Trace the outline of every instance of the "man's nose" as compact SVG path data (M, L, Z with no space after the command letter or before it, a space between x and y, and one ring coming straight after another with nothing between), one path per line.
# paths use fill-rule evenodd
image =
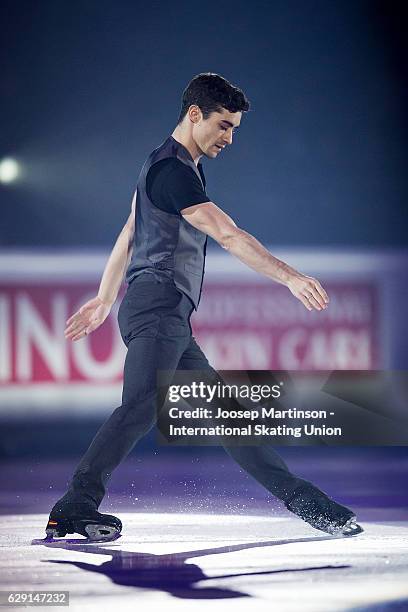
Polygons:
M224 136L223 140L228 144L231 145L233 137L232 130L227 130L227 131Z

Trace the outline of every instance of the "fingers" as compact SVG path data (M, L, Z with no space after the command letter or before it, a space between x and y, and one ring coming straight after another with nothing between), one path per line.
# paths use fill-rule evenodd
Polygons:
M327 293L318 281L315 281L317 289L322 296L326 304L329 302L329 297Z
M79 311L78 311L72 315L66 322L66 324L67 326L74 322L81 316Z
M87 302L66 321L66 325L69 325L77 320L83 316L84 314L98 306L100 302L99 302L98 298L93 298Z
M328 296L326 292L317 280L311 278L309 282L305 289L307 298L316 310L320 310L325 309L329 300Z
M84 321L82 320L79 320L75 321L70 325L65 328L64 332L65 334L69 334L76 331L79 327L84 326Z
M326 308L326 303L324 299L320 293L313 287L308 287L307 291L308 291L307 297L314 307L319 310Z
M91 322L91 323L87 328L87 333L88 335L94 331L98 328L102 321L99 320L95 320Z
M87 302L66 321L66 327L64 331L65 338L68 339L77 340L94 331L102 322L103 318L99 317L98 319L91 319L91 317L98 313L101 306L100 298L96 297Z
M80 325L82 326L78 327L68 334L64 334L66 340L74 340L79 335L87 329L86 325Z
M300 293L298 297L305 307L310 311L312 310L312 308L306 296L305 296L301 294Z
M87 329L89 325L89 321L85 320L82 316L81 318L77 320L74 322L64 330L64 334L67 339L71 338L72 339L82 332Z
M86 336L93 332L100 325L102 321L98 319L92 321L91 324L86 323L82 322L75 326L68 332L68 330L65 331L64 334L67 339L77 340Z
M73 314L66 322L66 328L73 327L80 322L83 322L85 318L84 314L88 314L81 310L82 309Z
M329 298L326 292L321 285L317 280L313 279L313 283L311 287L308 288L312 291L313 295L322 306L324 308L329 301Z
M71 339L74 341L79 340L89 334L87 334L87 330L86 328L81 330L74 335L73 335Z
M322 311L322 307L319 302L313 295L309 294L306 298L313 308L320 311L321 309Z
M296 276L293 282L288 285L289 288L293 295L299 299L305 307L310 311L314 309L320 311L327 308L329 298L326 292L318 281L312 277L302 276Z

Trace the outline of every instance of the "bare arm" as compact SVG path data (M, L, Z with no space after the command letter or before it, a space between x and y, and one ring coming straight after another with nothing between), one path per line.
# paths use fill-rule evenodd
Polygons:
M329 300L326 292L317 280L311 277L303 275L287 264L275 257L253 236L244 230L238 227L228 215L212 202L187 207L181 211L184 219L201 231L209 235L225 249L235 256L252 269L288 287L292 294L300 300L308 310L325 308Z
M132 209L128 219L118 237L110 255L104 270L99 289L98 296L102 302L108 305L112 305L116 301L119 290L123 281L123 278L132 254L133 249L134 227L136 199L136 191L132 201Z
M105 267L97 296L91 299L67 320L66 324L66 328L64 332L66 339L78 340L98 328L105 320L109 314L112 306L116 300L125 273L132 254L135 225L136 191L132 201L131 211L130 215L118 237Z

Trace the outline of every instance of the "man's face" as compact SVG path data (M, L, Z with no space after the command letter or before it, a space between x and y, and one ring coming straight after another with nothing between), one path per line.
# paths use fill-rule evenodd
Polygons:
M200 119L194 123L193 132L193 137L196 144L205 156L212 158L216 158L222 149L227 145L232 144L234 131L239 127L242 115L242 111L233 113L223 108L219 111L212 112L207 119L203 119L201 111L199 111Z

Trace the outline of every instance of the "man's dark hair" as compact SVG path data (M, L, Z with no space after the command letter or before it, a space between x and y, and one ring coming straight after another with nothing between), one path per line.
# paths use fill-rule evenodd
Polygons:
M191 105L197 105L200 109L205 120L212 112L219 111L223 108L231 112L248 111L251 105L242 90L234 86L221 76L214 73L202 73L197 75L192 79L183 92L182 101L178 124L183 120L188 110Z

